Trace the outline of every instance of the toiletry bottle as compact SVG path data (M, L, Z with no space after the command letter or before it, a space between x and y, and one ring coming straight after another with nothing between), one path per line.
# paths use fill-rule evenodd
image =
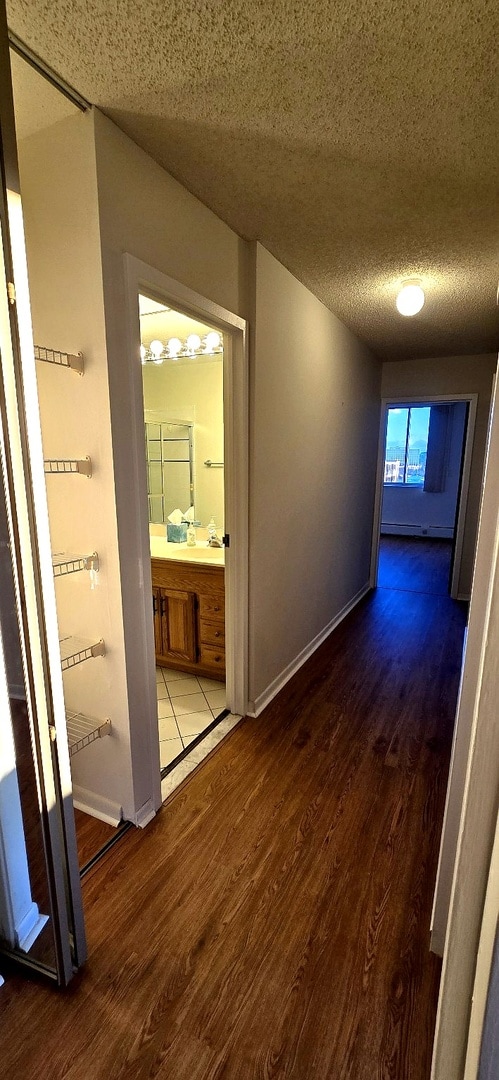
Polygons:
M186 538L187 546L192 547L196 547L196 532L192 522L188 525Z
M215 522L213 516L207 525L208 533L208 546L211 542L216 536L216 527Z

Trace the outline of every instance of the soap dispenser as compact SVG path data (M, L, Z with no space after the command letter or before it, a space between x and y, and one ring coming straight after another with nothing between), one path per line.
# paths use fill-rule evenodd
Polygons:
M208 544L209 546L216 536L216 526L213 516L207 525L208 533Z
M187 547L196 547L196 531L193 522L188 525L186 537Z

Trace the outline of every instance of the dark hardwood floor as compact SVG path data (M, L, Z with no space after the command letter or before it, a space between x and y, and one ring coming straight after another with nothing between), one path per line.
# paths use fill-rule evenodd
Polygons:
M428 1080L440 967L428 948L430 917L460 665L465 607L446 596L381 588L359 605L257 720L246 718L170 799L146 831L131 831L82 882L90 953L88 965L64 994L10 977L0 992L2 1078L30 1080L257 1080Z
M380 542L378 581L378 587L430 593L436 595L448 596L450 588L450 574L453 542L449 540L431 538L382 536Z

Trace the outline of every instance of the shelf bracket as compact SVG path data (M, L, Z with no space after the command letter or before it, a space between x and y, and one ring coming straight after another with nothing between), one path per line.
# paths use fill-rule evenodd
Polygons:
M34 351L35 359L56 365L56 366L69 368L78 374L83 376L84 370L84 359L82 353L74 354L68 353L48 348L42 346L34 345Z

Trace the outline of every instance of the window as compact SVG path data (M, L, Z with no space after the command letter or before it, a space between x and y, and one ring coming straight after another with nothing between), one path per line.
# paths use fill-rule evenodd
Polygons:
M430 406L417 406L415 407L394 407L388 409L387 431L384 476L384 483L411 485L423 485L425 476L430 414Z

